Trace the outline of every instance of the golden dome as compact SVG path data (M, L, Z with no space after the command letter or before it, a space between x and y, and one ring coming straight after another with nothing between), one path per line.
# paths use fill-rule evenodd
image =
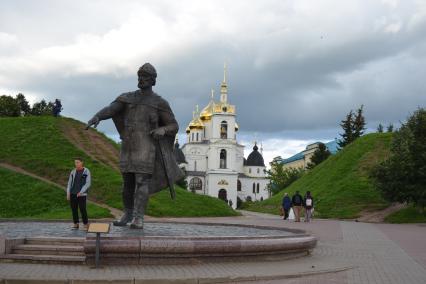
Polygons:
M200 116L201 120L209 120L213 114L214 106L215 105L214 100L214 91L212 88L211 93L211 99L206 107L201 111Z
M189 124L188 127L190 130L193 129L203 129L204 127L204 125L199 116L198 105L196 106L196 110L197 111L193 112L193 118Z
M199 117L198 117L194 119L189 123L189 129L202 129L204 128L204 124L203 123Z
M214 105L213 101L210 101L208 105L201 111L200 116L201 120L209 120L213 114L213 105Z

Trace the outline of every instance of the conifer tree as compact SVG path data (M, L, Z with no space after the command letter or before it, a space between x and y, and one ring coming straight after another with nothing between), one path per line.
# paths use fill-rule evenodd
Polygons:
M347 115L345 119L341 121L340 126L342 127L343 131L341 135L342 139L337 142L339 146L339 148L342 148L351 143L354 139L354 130L353 126L354 116L352 109Z
M383 125L380 123L377 128L377 132L379 133L383 133Z
M307 166L308 169L313 169L314 167L322 162L328 158L331 154L324 143L319 143L318 147L313 154L310 161Z
M354 137L353 141L354 140L357 138L361 137L364 133L365 129L365 119L363 113L363 106L362 104L358 110L353 122L353 126L354 132L353 131Z

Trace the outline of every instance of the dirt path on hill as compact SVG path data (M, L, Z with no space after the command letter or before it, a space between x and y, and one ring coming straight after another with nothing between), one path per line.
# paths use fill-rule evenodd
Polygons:
M55 186L61 188L66 192L66 188L59 184L40 176L36 175L21 168L10 164L4 163L0 163L0 167L16 172L21 174L26 175L39 180ZM123 213L121 210L111 207L105 204L96 202L88 198L88 202L109 210L111 214L115 218L119 218Z
M383 223L385 218L389 215L402 209L406 207L406 205L404 204L396 203L382 210L376 211L362 211L361 213L361 217L357 218L357 220L361 222L378 223Z
M119 171L119 150L115 147L104 137L99 133L92 129L85 130L83 126L79 125L75 122L67 120L62 120L59 128L63 131L64 135L70 142L81 150L85 152L88 156L94 160L98 161L109 166L118 171Z

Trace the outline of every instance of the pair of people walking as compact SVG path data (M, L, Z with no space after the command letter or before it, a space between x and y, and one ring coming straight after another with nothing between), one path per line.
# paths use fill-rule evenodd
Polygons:
M284 215L283 219L286 220L289 218L289 213L292 208L295 216L295 222L300 222L301 213L303 207L305 210L305 222L309 222L312 218L312 212L314 204L312 195L308 190L305 196L306 197L302 197L298 191L296 191L292 198L289 197L288 193L285 193L282 202L283 215Z
M77 158L74 160L75 168L71 172L69 176L67 187L67 198L70 202L70 206L72 211L73 223L74 223L72 228L77 229L79 228L79 217L78 208L80 211L85 231L88 229L88 216L86 207L87 197L88 191L91 185L91 174L88 168L84 167L84 163L82 158Z

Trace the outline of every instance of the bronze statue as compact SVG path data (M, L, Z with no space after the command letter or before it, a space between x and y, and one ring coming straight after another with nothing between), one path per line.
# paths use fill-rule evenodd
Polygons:
M182 178L184 174L179 168L173 154L174 137L178 131L178 124L167 101L156 94L152 89L156 82L157 73L154 67L146 62L138 71L138 90L120 95L108 106L99 111L87 124L87 128L98 125L100 121L112 118L122 141L120 155L120 168L123 178L123 184L122 195L124 207L124 214L121 219L113 222L114 226L125 226L131 221L130 228L143 229L143 220L150 194L157 192L168 185L174 199L173 183Z

